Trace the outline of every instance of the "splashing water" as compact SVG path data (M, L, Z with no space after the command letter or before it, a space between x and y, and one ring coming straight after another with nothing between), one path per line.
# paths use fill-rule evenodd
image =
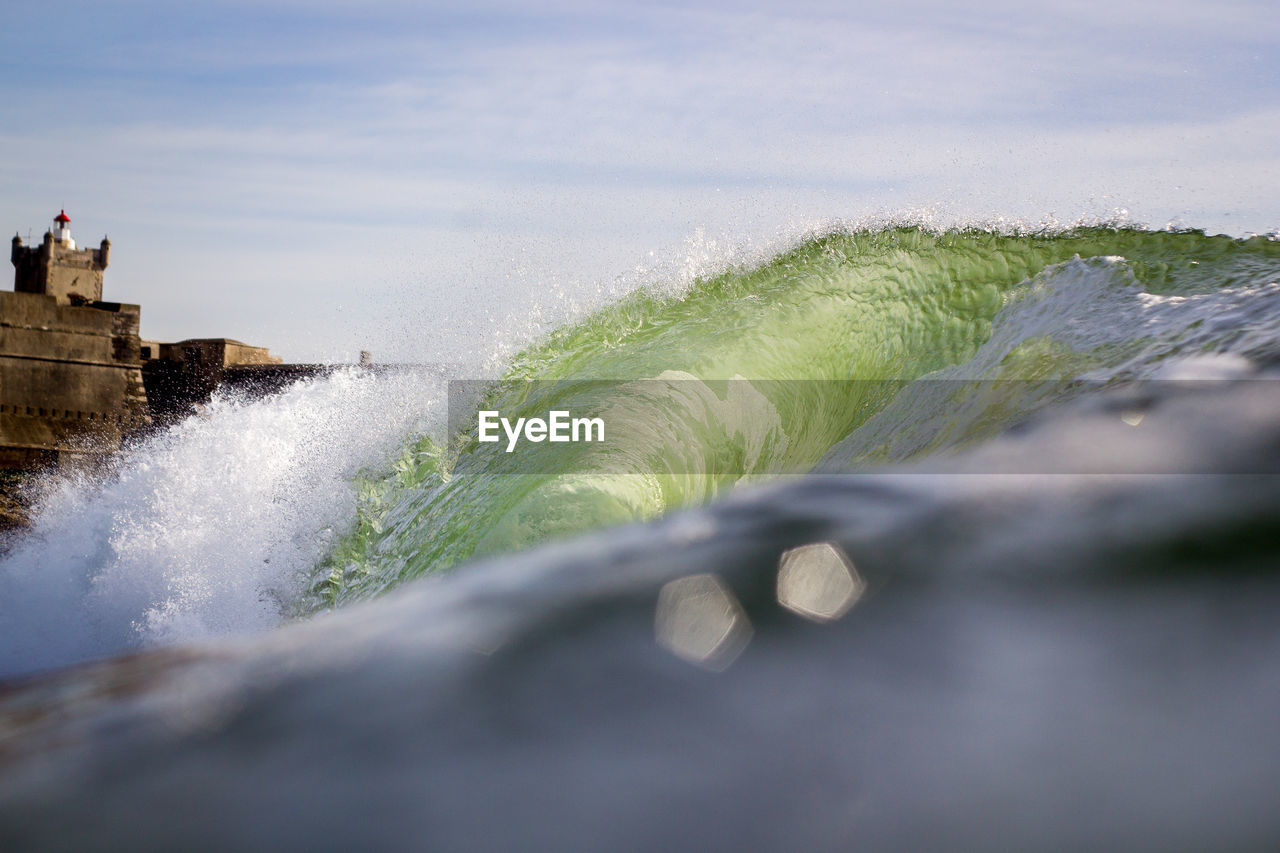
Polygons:
M248 403L219 397L202 413L124 453L104 482L67 480L54 484L40 507L33 529L0 564L0 672L13 673L159 643L256 631L277 625L299 593L309 572L348 523L356 502L356 475L364 469L381 467L406 434L429 428L426 419L440 398L440 384L417 374L379 376L343 371L295 385L280 395Z
M807 237L771 259L689 282L685 278L733 262L733 252L702 237L693 242L666 282L634 291L509 356L490 398L502 410L542 404L526 380L550 381L558 405L626 411L632 445L578 454L573 474L555 473L493 446L445 442L442 376L335 374L259 402L215 401L205 413L121 455L111 476L100 482L65 482L46 498L31 532L0 563L0 673L29 671L142 646L267 629L291 615L370 597L417 576L443 571L475 556L513 550L607 524L650 519L679 506L709 502L744 482L813 469L854 471L869 464L913 461L995 436L1034 409L1063 399L1075 386L1013 382L1012 399L970 394L958 380L1125 379L1189 369L1245 374L1280 359L1280 242L1096 226L1052 233L941 232L893 225ZM643 385L647 409L625 385L631 381L667 383Z
M855 470L870 463L905 462L991 437L1036 409L1080 392L1076 377L1102 382L1151 377L1189 359L1215 358L1243 374L1275 359L1280 327L1280 243L1264 238L1238 240L1192 232L1157 232L1099 227L1048 234L1003 234L986 231L940 232L903 227L830 234L808 240L762 265L700 281L679 296L644 289L558 332L517 356L485 405L506 412L545 414L548 405L575 411L626 413L613 419L624 436L611 448L588 452L546 445L516 458L494 445L466 444L453 457L429 441L412 445L404 457L411 474L385 480L376 500L362 505L360 524L325 563L312 590L314 607L371 596L412 577L437 572L482 553L517 549L605 524L651 519L676 506L706 503L742 482L812 470ZM1003 395L978 394L973 380L1002 381ZM556 453L573 454L571 471L557 471Z

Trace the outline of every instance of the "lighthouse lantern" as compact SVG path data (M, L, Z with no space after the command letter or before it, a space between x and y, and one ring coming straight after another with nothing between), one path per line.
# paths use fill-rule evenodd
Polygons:
M69 226L70 219L63 208L60 213L54 220L54 238L59 242L65 244L74 249L75 245L70 233Z

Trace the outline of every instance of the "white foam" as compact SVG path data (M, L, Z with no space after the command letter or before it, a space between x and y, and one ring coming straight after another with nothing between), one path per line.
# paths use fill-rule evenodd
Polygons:
M350 522L356 509L352 476L363 468L383 464L408 434L427 428L427 415L439 412L440 384L423 375L376 376L346 371L296 385L281 395L249 403L217 399L205 411L120 456L114 475L100 482L66 480L55 485L39 507L32 530L0 564L0 675L37 670L145 646L264 630L278 624L305 584L309 570Z

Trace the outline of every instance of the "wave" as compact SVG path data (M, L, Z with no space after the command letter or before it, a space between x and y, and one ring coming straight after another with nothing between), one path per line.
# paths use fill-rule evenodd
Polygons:
M1207 370L1239 376L1276 359L1280 321L1280 243L1268 238L1211 237L1199 232L1096 227L1052 233L1004 234L978 230L932 232L917 226L817 236L755 268L730 270L677 294L643 289L515 356L502 380L477 393L488 409L532 415L555 408L602 415L617 427L607 447L541 445L519 455L474 440L474 422L454 417L456 432L409 443L389 476L364 479L356 527L329 556L311 583L304 610L370 597L411 578L447 569L478 554L513 550L605 525L652 518L678 506L705 503L741 484L810 471L857 471L874 464L911 462L990 438L1042 407L1098 385Z
M499 381L450 383L414 376L337 375L249 405L231 400L122 456L111 478L55 489L31 536L0 566L0 663L10 674L167 641L267 628L287 616L401 587L378 599L233 642L203 643L0 683L0 832L22 849L215 848L401 848L428 838L445 847L672 846L703 838L745 847L867 846L898 850L954 844L981 849L1084 848L1105 837L1159 848L1274 849L1275 685L1280 684L1276 526L1280 484L1280 271L1276 242L1109 229L1023 235L887 229L820 236L770 260L671 292L638 292L523 351ZM473 441L476 402L520 414L561 407L606 413L609 441L521 450ZM707 501L664 517L472 563L423 583L402 583L472 558Z
M1171 376L1241 376L1280 359L1280 245L1275 240L1105 227L1028 234L885 227L813 236L766 261L673 287L667 282L637 290L510 356L499 380L450 383L463 391L450 405L443 376L335 374L258 402L218 399L202 414L121 454L106 477L62 480L49 487L32 530L0 561L0 673L26 672L146 646L265 630L289 619L376 595L411 578L441 572L477 556L512 551L595 528L655 518L677 507L704 504L742 486L810 472L846 472L939 458L997 435L1043 407L1109 384ZM602 445L541 445L516 453L474 441L475 401L515 415L559 408L603 415L611 427Z

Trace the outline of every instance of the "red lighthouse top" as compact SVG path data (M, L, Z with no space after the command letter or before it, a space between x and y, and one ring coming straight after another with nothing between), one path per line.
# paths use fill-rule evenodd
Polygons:
M66 223L70 223L70 219L66 214L64 208L57 217L56 216L54 222Z

